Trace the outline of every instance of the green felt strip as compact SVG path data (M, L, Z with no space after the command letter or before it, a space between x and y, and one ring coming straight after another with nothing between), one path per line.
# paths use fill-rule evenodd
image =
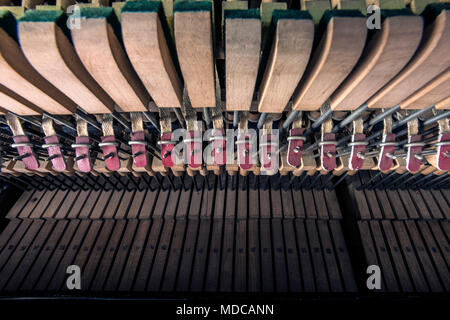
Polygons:
M22 18L19 19L19 21L40 22L56 22L60 19L63 14L63 10L27 10L25 14Z
M425 24L427 25L433 22L436 18L442 11L446 10L450 10L450 3L437 3L433 4L428 4L422 14L425 20Z
M72 42L71 35L69 30L67 26L67 22L68 16L61 10L27 10L24 16L18 20L19 23L24 22L53 22L59 27L60 27L64 34L66 35L70 42Z
M120 23L114 10L112 7L80 7L80 17L88 19L106 19L107 23L109 23L113 29L114 32L120 43L123 45Z
M179 1L174 3L174 13L177 12L183 12L204 11L212 11L212 3L208 1Z
M0 28L4 30L10 37L17 41L17 23L15 18L11 12L9 11L4 10L0 10Z
M162 7L162 3L158 1L127 1L121 11L122 12L158 12L160 11Z
M406 9L387 10L381 10L381 17L383 21L386 18L396 16L409 16L414 15L409 8L404 8Z
M248 10L225 10L224 15L225 19L261 19L259 9L252 9Z
M272 14L272 23L276 23L281 19L295 19L299 20L308 19L312 19L312 17L309 12L305 11L295 10L274 10Z

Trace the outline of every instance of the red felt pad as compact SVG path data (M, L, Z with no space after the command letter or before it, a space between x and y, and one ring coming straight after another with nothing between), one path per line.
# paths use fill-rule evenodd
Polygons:
M262 167L266 170L272 170L276 169L276 155L277 155L276 151L277 151L275 146L270 143L274 141L276 135L270 134L266 135L263 135L261 138L263 144L261 148L261 161ZM269 154L271 154L271 157L269 157Z
M92 166L90 158L89 149L88 147L76 147L75 149L76 157L86 156L84 158L77 160L77 165L80 171L87 173L91 171L92 170ZM90 140L88 136L77 136L75 140L76 144L89 144Z
M351 154L350 158L349 167L352 170L358 170L362 168L364 161L365 160L359 157L358 158L358 153L362 154L363 155L365 154L366 146L364 145L353 145L351 150ZM354 134L352 137L352 142L365 142L365 138L366 138L365 134Z
M19 146L21 147L17 147L17 152L18 150L19 155L29 154L30 155L22 159L23 162L25 166L28 170L35 170L39 168L39 164L34 154L31 146ZM15 144L24 143L29 143L29 140L27 136L14 136L13 139Z
M250 143L248 142L244 142L246 143L240 143L237 145L238 155L238 163L240 168L244 170L250 170L252 167L250 151ZM246 138L249 142L251 138L250 134L238 134L238 141L244 141Z
M412 173L419 171L421 166L422 162L414 157L416 154L421 155L423 147L421 146L410 146L412 147L408 147L407 158L407 170ZM419 135L413 135L409 137L408 142L410 143L421 142L423 136Z
M147 165L147 160L146 145L144 144L132 144L131 146L132 154L134 155L140 153L139 155L135 156L133 156L133 161L136 167L146 167ZM145 141L145 135L144 131L139 131L141 132L132 132L130 136L131 137L131 141Z
M63 171L66 169L66 165L65 160L62 154L61 149L59 146L52 146L47 148L48 153L49 157L51 157L55 156L57 157L51 159L52 166L55 171ZM45 143L48 144L58 144L59 140L57 136L49 136L44 138Z
M194 169L199 168L202 164L202 140L202 135L200 131L188 131L186 135L187 140L188 139L192 139L196 140L186 143L186 151L188 156L187 158L189 167Z
M109 155L107 154L113 153L113 156L105 160L105 164L107 169L111 171L117 171L120 167L120 163L117 152L117 147L114 145L109 145L105 146L101 146L102 150L104 156ZM113 136L102 136L101 139L102 142L115 142L115 137Z
M174 166L173 155L174 157L173 152L172 154L175 144L176 143L161 143L161 148L162 164L166 167L170 168ZM172 133L163 133L161 136L161 142L170 142L172 139Z
M215 165L225 165L226 163L226 140L225 138L223 139L217 139L212 141L212 145L213 149L212 153ZM225 135L225 130L223 129L214 129L212 133L213 138L214 137L224 137Z
M445 171L450 170L450 157L445 156L445 152L450 153L450 138L450 133L444 133L446 134L441 134L438 141L441 142L448 142L449 144L445 145L439 145L437 149L437 155L438 153L437 162L437 168L440 170Z
M335 143L332 143L328 144L322 144L321 149L321 165L323 170L329 171L334 170L336 167L336 145ZM323 142L330 141L334 141L335 139L335 134L331 133L326 133L322 135L322 140ZM328 152L331 152L332 156L328 158Z
M395 150L395 146L393 145L389 145L387 146L382 146L380 153L378 165L378 168L382 171L386 171L391 169L393 164L393 159L387 156L385 156L389 153L394 154ZM382 141L383 142L389 142L387 143L395 142L395 134L391 134L384 135Z
M287 161L289 165L295 167L299 167L301 164L302 159L302 155L303 139L295 138L297 139L290 139L289 141L288 148ZM290 130L289 135L290 137L297 136L302 136L304 129L302 128L295 128Z

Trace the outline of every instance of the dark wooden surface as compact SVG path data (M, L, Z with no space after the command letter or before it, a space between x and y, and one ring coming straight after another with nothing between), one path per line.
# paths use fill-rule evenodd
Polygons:
M142 294L161 293L235 293L258 292L274 293L331 292L338 293L366 291L366 285L357 274L365 274L365 267L374 264L380 266L382 273L382 292L450 292L450 215L448 190L376 189L356 189L371 176L365 173L350 176L347 191L353 210L343 211L335 190L299 189L295 183L291 186L252 188L254 176L233 181L229 176L222 190L217 181L210 181L211 189L205 183L200 189L109 191L25 191L6 215L9 222L0 235L0 293L5 295L54 294L72 294L66 287L66 267L75 263L82 269L82 293L105 294L114 292ZM349 232L359 234L361 252L347 250Z
M450 292L449 240L450 230L448 217L450 213L448 198L448 190L442 189L431 190L405 188L397 189L368 189L358 190L357 187L369 179L368 173L362 173L352 176L349 184L350 196L356 209L356 217L366 265L380 265L382 276L382 287L380 291L395 292L416 292L421 293Z
M66 286L66 267L73 264L80 266L82 273L82 292L237 292L356 292L357 288L340 221L333 219L341 217L339 206L333 191L297 190L293 188L244 189L241 178L234 189L229 178L225 189L220 189L217 185L213 188L167 190L121 191L36 191L24 193L8 213L9 223L0 236L0 293L21 295L34 294L71 293ZM246 181L247 187L253 181Z

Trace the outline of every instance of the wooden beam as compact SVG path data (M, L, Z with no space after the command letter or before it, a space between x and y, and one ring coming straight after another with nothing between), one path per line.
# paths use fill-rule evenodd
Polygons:
M41 109L50 113L61 114L69 114L74 112L76 108L76 104L52 85L35 70L30 64L19 47L16 37L16 21L10 12L2 11L0 15L0 66L1 70L0 75L0 83L12 91L33 103ZM36 110L30 110L30 115L36 114Z
M17 94L6 87L0 84L0 106L5 106L2 108L12 111L18 115L40 115L42 112L40 108Z
M64 29L67 19L61 10L45 11L32 10L27 12L25 16L20 21L18 30L22 49L28 60L38 72L81 107L87 112L93 114L97 114L108 113L114 110L114 102L91 76L87 71L78 57Z
M326 29L308 65L306 72L299 85L293 100L293 110L318 110L351 71L356 64L363 50L365 44L367 29L365 25L365 20L360 14L353 16L348 16L348 11L329 11L324 19L328 21ZM351 11L352 14L358 11Z
M141 80L158 107L163 108L175 107L180 108L182 104L182 82L179 75L173 58L175 54L173 46L167 44L172 41L165 18L162 12L162 7L160 2L136 1L126 3L122 10L121 18L122 24L122 32L125 46L128 56Z
M192 107L197 108L212 107L216 107L215 69L212 18L212 6L211 2L202 1L194 2L181 1L174 4L174 30L177 53L182 73Z
M422 36L423 22L421 17L410 15L398 15L396 16L387 16L384 21L380 29L373 36L367 45L359 61L351 73L333 94L330 99L330 105L333 110L354 110L364 103L384 85L398 74L411 58L419 45Z
M450 109L450 96L446 98L437 103L435 103L435 109L441 110L442 109Z
M112 8L87 8L85 7L80 9L81 21L81 27L72 29L71 31L74 44L77 53L86 68L100 85L112 98L123 112L133 112L146 111L150 100L150 97L144 86L134 70L121 44L120 24Z
M261 22L258 10L227 10L225 13L225 41L226 101L226 111L249 111L252 103L258 71L260 53L261 49Z
M424 109L430 106L438 103L446 98L450 95L450 68L442 73L406 99L400 103L401 109Z
M262 112L279 113L283 112L304 72L312 47L314 35L314 24L309 14L301 11L287 10L274 10L273 15L274 34L272 42L268 52L267 62L258 92L259 92L259 98L258 111Z
M435 5L430 5L424 13L428 23L424 32L424 36L420 46L412 59L402 71L393 79L372 97L367 101L370 108L383 108L395 106L419 89L438 75L450 65L450 55L448 54L450 50L450 4L437 4Z

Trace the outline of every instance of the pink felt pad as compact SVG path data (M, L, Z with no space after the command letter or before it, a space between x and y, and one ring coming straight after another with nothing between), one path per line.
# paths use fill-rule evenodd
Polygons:
M17 150L20 156L21 156L25 154L29 154L30 155L22 159L23 162L25 166L28 170L35 170L39 168L39 164L31 146L19 146L21 147L17 147ZM27 136L14 136L13 139L15 144L24 143L29 143L29 140Z
M336 144L334 143L326 143L321 145L321 165L323 170L330 171L335 169L336 167ZM322 140L323 142L330 141L334 141L335 139L335 134L331 133L326 133L322 135ZM330 157L328 157L328 152L329 152L333 155Z
M288 164L291 166L295 167L299 167L301 164L302 159L302 155L303 139L298 138L294 138L289 140L287 159ZM289 135L291 137L298 136L302 136L304 129L302 128L295 128L290 130Z
M415 158L416 153L417 154L421 156L423 147L421 146L411 146L413 147L408 147L407 158L407 170L412 173L419 171L422 163L419 159ZM413 135L409 137L408 142L410 143L421 142L423 136L419 135Z
M275 135L271 134L264 134L261 138L261 144L262 142L261 151L261 163L264 169L267 170L274 170L276 167L277 162L276 159L277 154L276 151L276 146L272 145L271 143L275 142Z
M66 165L65 160L62 154L61 149L59 146L52 146L47 148L48 153L49 157L55 157L51 159L52 166L55 171L63 171L66 169ZM57 136L49 136L44 138L45 143L48 144L59 144L59 140Z
M392 168L393 164L393 159L387 156L388 153L394 155L395 151L395 145L386 145L388 146L383 146L381 147L378 165L379 170L384 171L390 170ZM382 142L390 143L394 143L395 141L395 134L390 133L392 134L387 134L383 136Z
M133 161L136 167L146 167L147 165L147 158L146 145L144 144L132 144L131 146L132 154L134 155L140 153L139 155L135 156L133 156ZM145 135L144 131L139 131L141 132L132 132L131 135L131 141L145 141Z
M237 156L239 167L244 170L248 170L252 168L251 158L250 151L250 146L249 142L244 142L246 143L241 143L237 144L238 158ZM247 138L250 142L250 135L248 134L239 134L238 137L238 141L243 141Z
M225 165L226 163L226 147L225 130L223 129L214 129L212 133L213 138L214 137L224 137L224 139L217 139L212 141L212 145L213 149L212 153L214 162L217 165Z
M117 147L114 145L107 145L101 147L103 153L103 157L111 153L114 155L105 160L105 164L107 169L111 171L117 171L120 167L120 163L117 152ZM116 142L115 137L113 136L102 136L101 138L101 142Z
M162 164L166 167L170 168L174 166L175 162L174 161L174 157L173 150L175 145L176 144L171 142L172 138L172 133L163 133L161 136L161 143L161 150Z
M364 145L353 145L351 149L351 153L350 157L349 168L352 170L358 170L362 168L364 161L365 160L359 157L358 158L358 153L364 156L366 148L366 146ZM365 138L366 138L365 134L355 134L353 135L352 136L352 142L365 142Z
M441 134L439 137L438 142L445 142L449 143L449 144L445 145L439 145L437 149L437 155L438 153L437 162L437 168L440 170L445 171L450 170L450 157L446 156L445 153L449 154L450 152L450 137L450 133L444 133L446 134Z
M77 160L77 165L79 170L87 173L91 171L92 167L90 158L89 149L88 147L76 147L75 149L76 157L86 156L84 158ZM84 144L89 145L90 141L90 140L88 136L77 136L75 140L76 144Z
M190 139L195 140L186 143L187 160L189 167L194 169L199 168L202 164L202 136L201 131L189 131L187 132L186 133L186 139Z

